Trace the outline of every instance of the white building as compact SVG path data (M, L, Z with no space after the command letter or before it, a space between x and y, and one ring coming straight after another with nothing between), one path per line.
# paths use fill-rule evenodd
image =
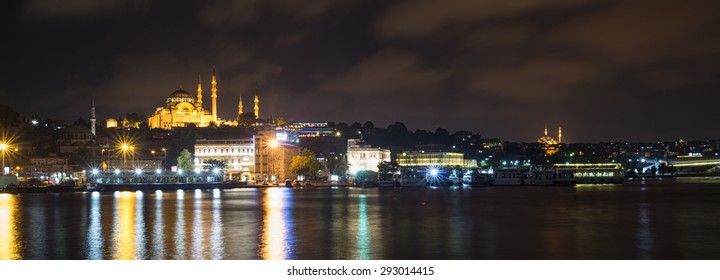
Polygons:
M357 139L348 139L347 160L348 160L350 173L355 173L359 171L370 171L379 172L378 165L382 161L391 162L391 154L390 150L378 148L373 148L368 145L361 145Z
M195 161L195 165L198 166L203 164L210 160L217 160L226 163L227 168L225 171L226 175L233 179L241 181L247 181L253 178L255 171L255 161L256 137L241 139L221 139L215 140L201 139L196 141L194 155Z

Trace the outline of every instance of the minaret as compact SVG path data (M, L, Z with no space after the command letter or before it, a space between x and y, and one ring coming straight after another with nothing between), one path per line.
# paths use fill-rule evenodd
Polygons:
M95 137L96 135L96 118L95 105L94 98L95 97L91 96L90 113L90 128L91 132Z
M258 119L259 119L259 100L257 94L255 95L254 104L254 110L255 118Z
M198 109L202 108L202 96L201 79L199 74L198 76L198 82L197 95L197 99L196 101Z
M547 124L545 124L544 132L544 136L548 137L546 136L548 136Z
M211 94L212 104L212 118L213 122L217 122L217 90L216 86L217 84L215 72L215 68L213 66L213 72L211 84L211 88L212 96Z
M562 143L562 129L560 126L558 129L558 142L559 144Z
M238 106L238 115L242 115L243 113L243 112L242 95L240 95Z

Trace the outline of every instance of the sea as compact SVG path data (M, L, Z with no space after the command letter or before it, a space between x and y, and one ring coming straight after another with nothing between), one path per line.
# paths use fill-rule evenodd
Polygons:
M720 178L639 178L617 185L580 185L573 187L418 187L414 188L286 187L245 188L227 190L155 191L102 193L96 192L29 194L0 194L0 259L47 260L177 260L446 260L720 260Z

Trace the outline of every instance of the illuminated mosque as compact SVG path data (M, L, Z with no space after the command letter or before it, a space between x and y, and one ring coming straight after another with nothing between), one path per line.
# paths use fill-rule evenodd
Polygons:
M238 122L234 120L223 120L218 117L217 106L217 81L214 68L211 83L211 110L209 111L203 107L202 85L199 77L198 81L197 98L195 98L189 93L181 88L170 94L166 100L166 105L156 109L152 116L148 118L148 124L150 128L172 129L174 127L186 127L192 123L197 127L206 127L214 123L216 125L237 126ZM256 94L254 102L255 104L255 117L259 118L259 100ZM238 115L242 114L242 99L241 97L238 106Z
M556 145L560 143L562 143L562 129L560 126L558 129L558 137L557 141L553 138L548 135L548 130L546 124L544 131L544 135L540 137L537 141L539 143L547 145Z
M543 149L544 149L547 156L555 154L558 150L557 145L561 143L562 143L562 128L558 126L558 139L556 140L548 135L548 131L547 126L545 124L544 135L540 137L537 141L539 143L544 145Z

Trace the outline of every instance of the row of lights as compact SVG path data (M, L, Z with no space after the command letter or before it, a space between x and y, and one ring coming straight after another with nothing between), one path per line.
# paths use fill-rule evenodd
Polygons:
M141 175L143 174L143 170L139 168L135 169L135 171L136 175ZM92 175L97 175L100 173L99 169L92 169L91 171ZM221 170L219 168L215 168L214 167L213 172L215 175L219 174ZM183 174L183 170L178 168L177 172L178 176ZM115 169L114 172L117 176L121 173L120 169ZM158 168L155 173L159 175L162 174L162 170ZM196 174L198 174L202 172L202 170L198 168L194 170Z

